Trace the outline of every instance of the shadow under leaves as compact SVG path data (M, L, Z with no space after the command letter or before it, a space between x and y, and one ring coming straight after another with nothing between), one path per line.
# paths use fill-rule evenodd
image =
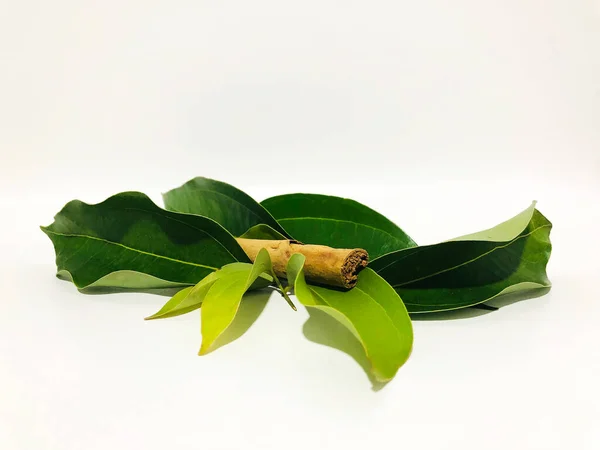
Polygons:
M373 391L379 391L388 384L381 382L374 378L371 372L371 365L367 358L363 347L353 334L342 324L324 312L313 308L307 308L310 317L305 323L303 327L303 333L309 341L337 349L347 354L353 358L365 372L371 382Z

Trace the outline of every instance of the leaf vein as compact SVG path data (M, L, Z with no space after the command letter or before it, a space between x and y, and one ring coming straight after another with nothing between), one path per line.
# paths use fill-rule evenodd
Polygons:
M443 273L451 271L474 262L490 254L499 249L505 248L513 244L520 239L527 237L538 231L543 228L550 227L552 226L547 224L534 229L530 232L519 236L503 245L496 246L491 251L485 252L478 256L455 266L448 268L440 270L440 271L398 284L393 285L394 288L400 287L429 278L436 276Z
M58 236L71 237L76 237L90 239L117 246L127 249L127 250L154 257L192 266L201 267L213 270L217 270L219 268L192 262L180 260L166 256L144 251L142 250L133 248L120 243L111 241L104 239L92 236L77 234L69 234L61 233L49 230L45 230L48 232ZM96 255L94 254L92 257Z
M281 222L297 220L321 220L334 222L345 223L351 224L357 227L359 226L371 229L371 230L380 232L388 236L399 243L403 243L403 241L398 237L392 235L386 231L382 229L368 225L347 220L329 218L319 217L295 217L291 218L278 219L278 221L281 225ZM407 242L414 244L414 241L407 236L408 240Z

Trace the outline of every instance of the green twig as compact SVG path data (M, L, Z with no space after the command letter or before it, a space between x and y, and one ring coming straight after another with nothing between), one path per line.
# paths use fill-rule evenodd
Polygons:
M298 311L294 304L290 298L287 292L291 289L290 286L283 287L281 283L278 278L272 270L271 274L281 294L290 306L294 311Z

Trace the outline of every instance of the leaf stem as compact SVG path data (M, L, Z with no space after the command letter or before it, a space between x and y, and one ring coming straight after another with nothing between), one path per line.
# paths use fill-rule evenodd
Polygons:
M271 274L281 294L289 305L294 311L297 311L297 309L292 301L289 296L287 291L289 290L289 286L283 287L277 276L275 274L273 270L271 270Z

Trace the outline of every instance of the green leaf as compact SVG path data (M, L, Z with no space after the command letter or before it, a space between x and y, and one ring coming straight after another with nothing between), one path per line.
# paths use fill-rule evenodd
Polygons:
M266 224L278 232L285 235L285 231L269 213L256 201L240 190L226 183L201 177L197 177L179 187L162 194L166 209L191 214L199 215L211 218L223 226L235 236L239 236L255 225Z
M288 238L275 230L269 226L264 224L260 224L252 227L239 237L248 239L269 240L284 240Z
M337 248L362 248L368 251L370 257L374 258L390 252L416 246L415 242L395 224L379 213L358 202L344 198L313 194L303 194L299 193L277 196L264 200L261 204L276 218L279 223L293 238L305 243L326 245Z
M123 289L143 290L162 289L174 289L187 286L191 283L181 283L168 281L144 273L127 270L118 270L105 275L94 282L78 289L83 292L91 291L96 288L115 288L116 290ZM70 273L66 270L57 270L57 277L72 282L74 281Z
M357 286L345 291L307 285L303 274L304 256L300 254L293 254L287 265L288 280L294 285L294 292L299 301L308 308L314 308L325 312L348 328L361 343L371 364L373 374L378 381L389 381L406 361L410 355L413 343L413 334L411 320L400 297L389 284L368 267L359 274Z
M221 269L211 273L194 286L186 288L178 292L156 313L146 318L148 320L173 317L190 312L201 307L203 301L209 290L218 278L230 274L238 272L247 272L251 265L246 263L232 263L225 266ZM257 278L249 289L259 289L269 286L273 281L272 277L263 273Z
M245 264L237 270L224 273L213 283L203 301L201 312L201 324L202 342L199 355L203 355L209 352L218 338L232 323L236 315L244 293L254 284L261 274L265 273L272 274L272 266L269 254L266 249L261 249L257 255L253 265Z
M41 227L54 244L59 275L70 277L79 289L94 285L113 286L124 288L161 288L194 284L222 266L236 261L249 262L247 257L232 235L217 223L209 218L166 211L158 207L144 194L136 192L125 192L109 198L101 203L90 205L77 200L71 201L55 216L55 220L49 227Z
M246 273L252 266L246 263L233 263L223 267L223 268L210 274L193 287L189 287L182 290L177 293L155 314L146 318L147 320L172 317L190 312L201 307L203 300L210 289L217 279L225 275L241 272ZM261 274L249 289L259 289L269 286L273 280L269 275Z
M457 309L480 304L502 294L551 286L546 274L546 266L552 249L549 236L552 225L535 207L534 202L529 208L511 219L491 229L438 244L418 247L399 251L385 255L372 261L369 266L389 282L401 296L410 313L423 313Z
M145 318L145 320L149 320L172 317L190 312L200 307L206 291L201 293L202 289L207 291L214 282L214 280L210 281L212 275L218 272L214 272L206 277L194 286L189 286L177 292L159 311L152 315Z

